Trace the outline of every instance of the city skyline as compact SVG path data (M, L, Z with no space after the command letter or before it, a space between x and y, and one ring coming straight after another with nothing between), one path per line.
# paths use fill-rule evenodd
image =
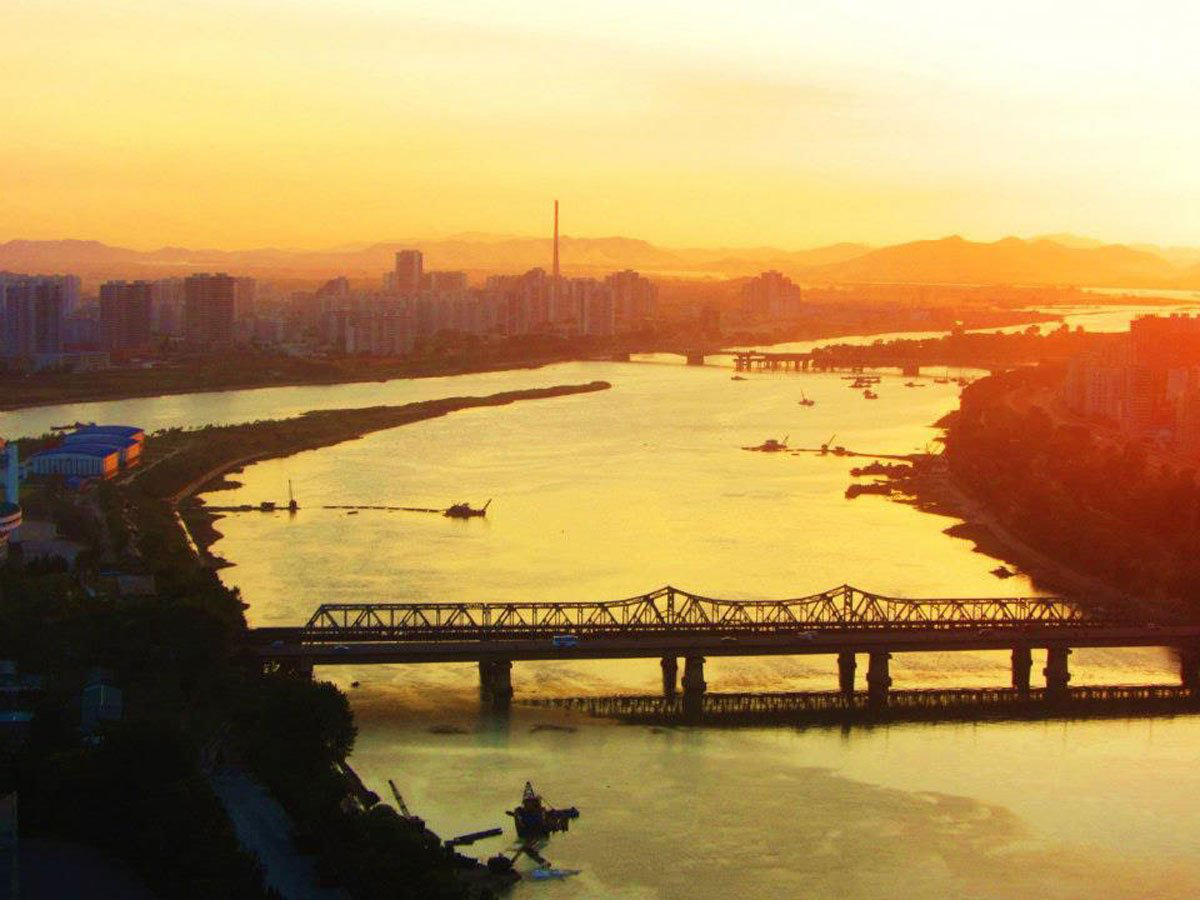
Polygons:
M344 8L317 0L280 10L264 0L236 6L237 30L224 27L223 4L123 4L120 10L40 0L12 12L16 34L0 91L12 125L0 162L14 178L0 204L0 236L40 239L80 236L131 246L324 247L396 234L529 233L550 194L570 199L569 234L632 234L668 246L777 244L800 248L850 240L878 244L958 233L977 240L1071 230L1118 242L1189 243L1200 228L1200 178L1190 164L1200 144L1189 93L1200 66L1187 43L1200 13L1163 1L1128 10L1020 3L990 14L939 2L903 9L880 3L826 8L817 16L761 0L734 17L714 4L681 9L669 2L609 7L602 16L534 2L498 10L471 1L446 10L361 1Z

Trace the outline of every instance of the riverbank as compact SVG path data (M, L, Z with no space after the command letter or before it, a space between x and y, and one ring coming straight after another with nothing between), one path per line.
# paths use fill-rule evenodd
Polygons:
M696 345L714 346L712 338L665 334L626 340L530 336L487 348L479 347L419 357L391 358L348 357L301 357L278 353L240 351L219 357L189 357L166 361L150 367L125 367L85 373L39 373L35 375L0 375L0 412L47 406L253 389L362 383L532 369L565 362L595 360ZM888 318L869 323L798 326L777 332L726 335L721 346L770 346L775 344L912 332L913 322ZM993 328L1058 321L1059 316L1035 310L995 310L970 313L965 328Z
M1070 597L1082 604L1120 603L1124 595L1111 585L1076 570L1038 550L1020 538L1002 523L994 512L957 483L943 455L915 454L910 457L911 467L886 467L887 471L864 473L882 476L883 493L893 501L911 505L924 512L960 520L943 530L946 535L970 541L976 552L1000 561L1026 574L1039 589Z
M28 376L0 375L0 412L46 406L277 387L314 386L387 381L402 378L421 378L536 368L586 357L574 352L545 352L506 358L443 357L413 360L345 358L313 359L276 354L241 353L218 359L196 359L165 363L148 368L130 367L83 373L40 373Z
M177 510L193 543L208 566L220 566L226 564L208 550L221 535L213 526L219 515L207 511L202 502L190 500L198 491L230 486L223 476L250 463L354 440L370 433L443 416L464 409L501 406L525 400L548 399L611 389L609 382L597 381L581 384L505 392L479 397L454 397L394 406L313 411L291 419L262 421L232 426L214 426L188 431L174 429L151 437L142 467L129 476L129 482Z

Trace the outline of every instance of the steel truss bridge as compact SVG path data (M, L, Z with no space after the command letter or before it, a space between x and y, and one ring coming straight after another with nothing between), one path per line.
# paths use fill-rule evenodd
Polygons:
M873 631L903 629L950 631L983 627L1013 629L1039 625L1065 629L1102 624L1059 597L909 599L883 596L844 585L810 596L778 600L732 600L707 597L669 586L636 597L606 602L571 602L322 604L300 631L307 642L338 641L425 641L500 638L524 639L569 634L582 638L593 636L720 634L725 635L794 633L800 631Z
M514 696L511 672L514 661L580 659L659 658L665 707L640 700L617 713L640 715L679 711L689 719L727 712L730 701L706 700L705 659L712 656L835 655L839 701L823 700L830 715L859 709L861 699L875 712L891 708L890 659L894 653L992 650L1011 654L1011 694L1022 703L1043 699L1055 705L1072 700L1161 700L1167 696L1083 695L1070 685L1069 657L1073 648L1160 646L1179 650L1180 687L1163 689L1172 697L1200 697L1200 625L1159 626L1118 621L1084 613L1078 606L1058 597L912 599L884 596L845 585L813 595L782 600L732 600L707 597L669 586L622 600L588 603L560 602L323 604L303 626L252 628L250 650L265 664L308 673L314 666L387 663L478 663L481 699L503 708ZM977 705L957 695L933 705L975 709L1006 704L1007 693ZM895 707L929 704L931 695L895 693ZM1034 652L1045 653L1045 690L1034 685ZM746 701L733 712L767 713L762 700ZM865 693L856 685L860 657L866 658ZM790 708L819 702L811 700L779 702Z

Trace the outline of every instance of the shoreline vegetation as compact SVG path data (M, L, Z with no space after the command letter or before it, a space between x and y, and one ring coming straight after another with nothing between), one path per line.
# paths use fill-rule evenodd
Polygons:
M150 367L126 367L83 373L44 372L29 376L0 375L0 413L47 406L278 387L319 386L531 369L567 362L609 360L631 353L671 352L684 347L769 346L777 343L865 336L914 330L909 320L898 320L863 326L849 325L799 328L766 335L732 334L718 340L698 335L663 335L623 341L535 337L517 338L496 345L456 349L409 358L336 357L299 357L280 353L245 350L221 358L183 357ZM987 328L1056 322L1056 315L1026 310L971 311L969 328Z
M295 850L313 858L313 881L364 900L493 898L510 880L443 846L437 836L369 793L346 764L358 731L346 696L334 686L282 668L265 667L246 648L245 604L194 548L175 506L240 463L353 440L367 433L470 409L607 390L607 382L591 383L395 406L316 412L290 419L159 433L150 439L142 467L80 494L53 480L27 492L26 516L55 521L63 535L85 547L72 570L60 561L27 560L15 549L0 570L0 656L45 682L28 739L0 769L0 793L19 790L24 835L90 846L131 865L155 896L278 899L259 863L239 845L229 817L258 815L214 790L219 783L262 784L287 814ZM91 726L81 724L80 699L98 673L123 693L120 717ZM120 575L140 575L141 589L123 594Z
M884 477L873 485L851 485L861 493L880 493L923 510L964 520L946 529L947 534L973 541L977 551L1019 568L1043 588L1063 594L1091 613L1132 621L1163 623L1196 621L1198 612L1195 598L1200 587L1200 488L1194 467L1165 458L1155 458L1143 445L1100 423L1074 418L1060 409L1055 399L1066 369L1061 363L1045 363L989 376L965 388L959 408L935 424L944 429L942 454L916 454L904 470L861 472Z
M910 505L923 512L958 520L943 530L944 535L971 541L975 552L1019 570L1032 580L1036 588L1077 600L1120 602L1122 594L1110 585L1079 571L1032 546L1007 527L994 512L956 481L943 454L912 454L908 456L909 465L885 466L874 472L868 465L857 478L875 474L881 478L871 483L854 482L848 490L847 497L878 493L894 502Z

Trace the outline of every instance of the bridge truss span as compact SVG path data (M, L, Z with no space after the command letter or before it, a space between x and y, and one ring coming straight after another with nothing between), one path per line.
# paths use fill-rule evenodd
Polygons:
M456 640L494 637L515 639L569 634L581 636L728 634L768 634L807 631L950 630L1044 626L1070 627L1098 624L1094 619L1085 619L1077 607L1058 597L909 599L883 596L845 585L810 596L776 600L735 600L710 598L669 586L635 597L606 602L398 603L327 604L320 606L302 630L307 640Z

